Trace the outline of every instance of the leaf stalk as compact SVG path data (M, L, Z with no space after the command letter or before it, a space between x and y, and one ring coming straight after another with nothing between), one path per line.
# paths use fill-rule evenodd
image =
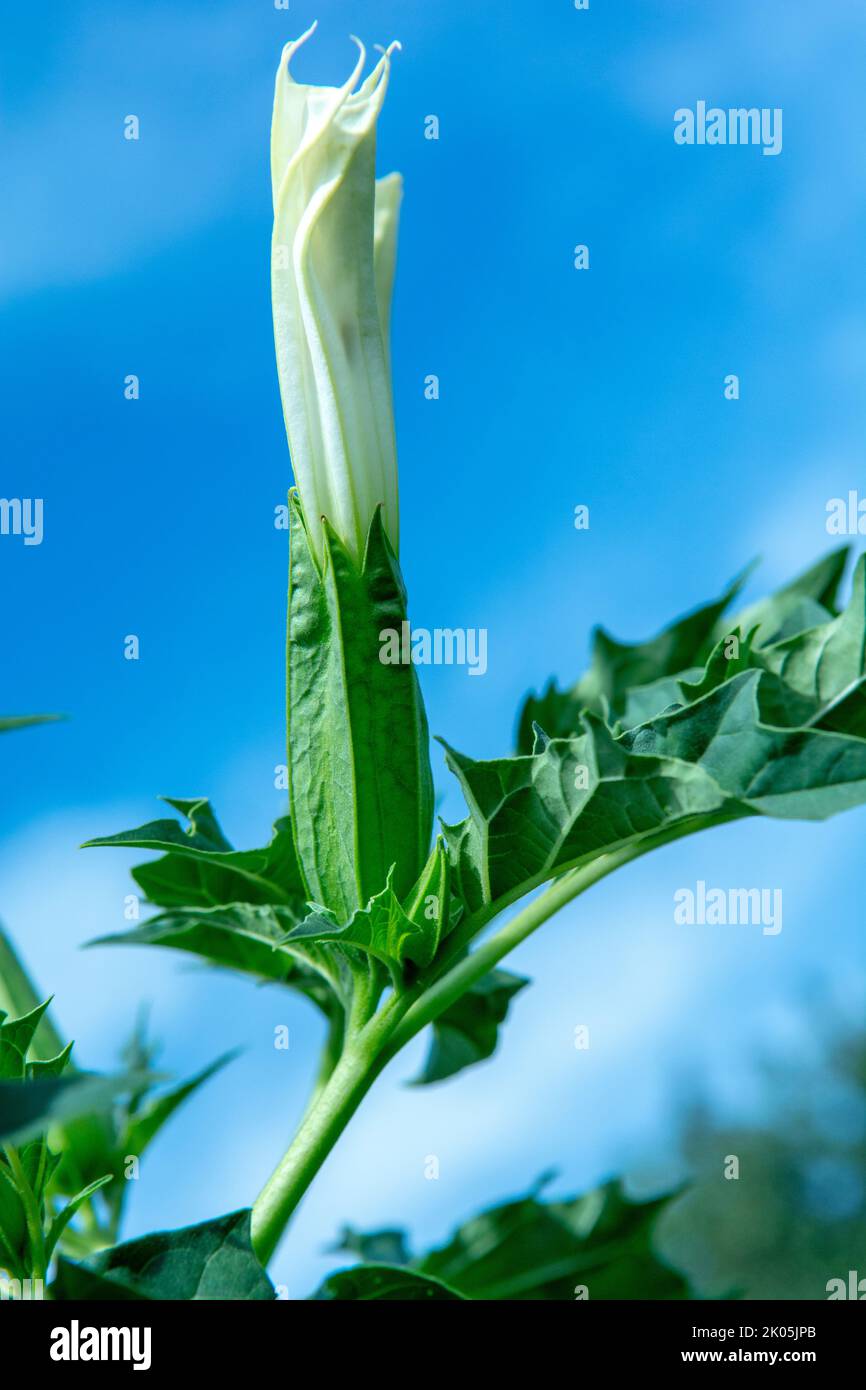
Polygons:
M392 994L372 1017L366 1018L364 1004L350 1024L341 1057L308 1110L298 1132L253 1205L252 1244L263 1265L270 1260L294 1212L363 1099L384 1067L420 1030L436 1019L493 967L565 905L617 869L657 847L730 818L722 815L693 819L608 854L586 866L570 870L559 877L480 946L434 979L426 972L409 991ZM464 925L461 936L480 929L491 913L485 907Z

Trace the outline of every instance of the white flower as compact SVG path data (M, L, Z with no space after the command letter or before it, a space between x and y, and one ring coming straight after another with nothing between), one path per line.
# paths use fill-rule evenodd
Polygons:
M386 531L396 552L398 544L398 491L389 352L389 322L402 180L396 173L375 181L375 127L388 82L392 44L359 86L366 56L362 43L356 68L342 88L296 84L289 71L291 57L316 26L284 49L276 80L271 147L274 217L272 253L272 298L278 374L292 464L314 550L322 558L322 517L326 517L358 563L375 508L382 503Z

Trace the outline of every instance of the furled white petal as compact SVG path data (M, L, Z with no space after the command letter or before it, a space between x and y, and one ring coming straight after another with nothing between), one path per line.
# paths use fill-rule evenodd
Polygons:
M366 531L378 503L383 505L386 528L395 550L398 542L397 474L388 349L388 319L396 253L396 233L400 191L399 175L375 182L375 125L387 88L391 49L385 52L359 87L366 51L358 41L359 59L347 82L340 88L296 84L290 72L291 57L313 30L285 47L276 80L271 150L274 214L272 289L276 353L282 401L294 472L316 553L322 550L321 518L326 516L357 561L361 558Z
M390 374L390 324L392 295L396 264L398 224L403 191L402 176L398 173L392 173L376 181L374 216L374 267L380 323L386 355L386 362Z

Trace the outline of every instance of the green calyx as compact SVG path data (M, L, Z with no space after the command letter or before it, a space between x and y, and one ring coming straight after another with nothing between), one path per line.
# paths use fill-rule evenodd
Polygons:
M400 633L406 618L406 595L398 563L385 533L380 508L370 524L361 569L325 520L323 562L317 563L299 500L294 492L290 496L290 575L287 653L287 710L289 793L297 856L307 898L328 908L343 923L384 889L393 867L391 886L400 900L408 894L427 860L432 830L433 792L427 721L416 673L412 664L389 664L380 658L389 633Z

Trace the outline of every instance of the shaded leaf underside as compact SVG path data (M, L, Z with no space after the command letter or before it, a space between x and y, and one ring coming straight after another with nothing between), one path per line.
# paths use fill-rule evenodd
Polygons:
M803 591L794 587L748 611L749 630L735 629L731 660L726 655L725 634L716 633L703 670L673 673L664 669L667 655L654 666L642 648L640 668L654 679L637 693L608 682L606 697L608 708L639 709L639 723L611 727L579 701L568 706L569 733L554 738L536 725L532 752L478 763L447 748L448 764L460 779L471 813L463 823L444 829L451 849L454 885L469 913L510 901L562 871L683 826L696 828L747 815L820 820L866 801L866 741L857 735L866 720L866 560L860 559L848 608L838 617L820 605L810 586L827 599L837 582L838 559L805 575ZM785 627L783 615L806 603L809 615L823 614L820 624L760 645L760 629L776 635ZM655 651L686 650L676 643L656 643ZM560 726L567 717L562 703L555 713Z
M457 1229L446 1245L411 1260L403 1232L393 1230L364 1236L350 1230L341 1247L363 1254L382 1246L383 1237L388 1236L390 1250L408 1262L400 1267L362 1264L330 1276L314 1297L346 1300L423 1297L422 1291L407 1292L412 1276L438 1281L452 1296L491 1301L592 1300L680 1300L689 1298L689 1287L683 1277L658 1256L654 1244L654 1227L671 1196L632 1202L617 1181L577 1199L545 1202L539 1194L546 1177L529 1196L485 1210Z
M105 1250L80 1265L61 1258L52 1292L55 1299L68 1300L132 1301L169 1300L197 1301L224 1300L272 1300L276 1296L273 1286L253 1253L250 1237L250 1211L246 1209L179 1230L155 1233Z

